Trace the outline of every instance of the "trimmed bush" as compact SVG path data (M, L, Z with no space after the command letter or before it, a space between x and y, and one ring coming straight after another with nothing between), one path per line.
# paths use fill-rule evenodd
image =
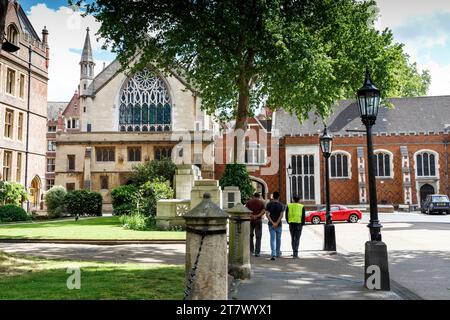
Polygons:
M68 214L75 215L102 216L102 197L100 193L90 191L86 190L76 190L66 194L65 199L66 209Z
M245 164L227 164L224 173L219 182L222 189L227 186L235 186L239 187L241 194L241 202L244 203L249 199L250 199L255 190L253 186Z
M161 160L153 160L149 162L133 166L133 171L129 177L129 182L137 186L139 186L149 181L161 180L165 181L169 181L171 187L176 170L176 166L170 158L165 158Z
M147 216L156 216L157 201L163 199L172 199L174 196L174 191L171 187L169 181L156 180L151 182L148 182L140 186L140 190L142 195L142 205L139 205L139 209Z
M24 186L18 183L10 182L0 181L0 204L4 205L11 204L20 207L22 203L28 200L28 194Z
M0 207L0 222L7 222L22 221L26 221L31 219L23 208L13 205L9 204L4 206Z
M54 186L49 190L47 192L45 198L45 202L48 212L49 216L52 218L56 218L61 216L65 209L65 198L67 194L67 193L64 187L60 186Z
M121 224L124 228L132 230L141 231L151 230L154 226L155 225L154 220L152 217L147 217L141 213L134 213L130 215L122 215L119 219Z
M129 215L136 209L137 205L136 205L141 196L139 188L133 185L124 185L113 189L111 192L112 202L114 213L116 215Z

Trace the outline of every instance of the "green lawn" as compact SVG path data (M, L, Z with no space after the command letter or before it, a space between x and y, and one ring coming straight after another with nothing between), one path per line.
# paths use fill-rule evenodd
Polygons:
M101 240L185 240L185 232L175 231L137 231L124 229L120 224L118 217L114 216L112 217L103 217L88 219L80 219L79 221L67 220L55 222L19 224L15 225L0 225L0 238L29 239L57 239L80 240L86 239Z
M95 262L83 262L45 259L0 253L0 300L43 300L81 299L88 300L106 299L159 300L182 299L184 287L184 267L166 265L122 264ZM67 278L72 275L67 273L67 267L79 267L81 276L80 289L68 290L67 285Z

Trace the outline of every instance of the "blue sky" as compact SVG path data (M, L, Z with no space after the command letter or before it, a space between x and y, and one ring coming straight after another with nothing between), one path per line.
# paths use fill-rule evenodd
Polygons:
M428 95L450 95L450 0L377 0L380 11L380 17L376 24L379 29L387 27L393 30L396 41L404 43L406 52L411 56L411 60L417 62L419 69L429 69L432 76L432 83ZM66 0L54 0L50 1L34 0L19 0L38 32L45 26L49 31L49 38L51 57L49 75L49 101L68 101L77 87L79 79L79 68L78 64L87 26L91 29L91 38L96 64L96 72L101 71L104 63L108 64L115 58L114 54L101 49L102 41L97 42L95 35L100 25L92 17L81 18L79 14L68 9Z

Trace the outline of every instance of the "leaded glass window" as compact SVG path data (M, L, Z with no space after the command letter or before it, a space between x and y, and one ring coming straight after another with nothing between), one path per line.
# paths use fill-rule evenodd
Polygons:
M130 131L159 132L172 130L171 121L172 109L172 105L167 86L162 79L153 74L149 69L146 68L134 74L126 83L122 89L120 96L119 125L119 131Z
M433 153L429 152L424 152L422 153L421 153L416 156L417 170L417 174L419 177L436 176L436 163L435 156Z
M293 169L291 179L291 185L292 195L296 195L302 200L314 200L315 196L314 175L314 155L291 155L291 165Z

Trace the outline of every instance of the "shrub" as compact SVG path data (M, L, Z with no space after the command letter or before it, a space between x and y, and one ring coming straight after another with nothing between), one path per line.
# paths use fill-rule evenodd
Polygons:
M137 186L139 186L149 181L159 180L168 181L172 187L173 180L176 170L176 165L169 158L165 158L161 160L153 160L149 162L133 166L133 171L129 177L129 182Z
M6 205L9 204L15 205L20 207L24 201L28 200L28 194L24 186L18 183L10 182L0 181L0 204Z
M124 215L120 216L119 220L122 226L127 229L139 231L144 231L153 229L155 224L155 221L153 217L147 217L141 213L136 212L130 215Z
M76 190L66 194L65 199L67 213L71 215L77 215L102 216L102 197L99 193L86 190Z
M130 215L136 208L136 204L141 196L139 189L133 185L124 185L113 189L111 192L112 202L114 213L116 215Z
M219 182L222 189L227 186L235 186L239 187L241 194L241 202L244 203L249 199L250 199L255 190L252 184L245 164L227 164L225 171Z
M65 201L65 197L67 193L64 187L60 186L53 186L46 194L45 198L45 202L48 210L49 216L53 218L58 217L60 217L64 210Z
M30 220L30 216L27 215L26 211L22 208L15 205L9 204L4 206L0 207L0 222L8 222L21 221L25 221Z
M163 199L172 199L174 195L174 191L171 187L169 181L157 180L151 182L147 182L140 186L140 191L142 195L142 205L139 205L139 207L145 215L150 216L156 215L157 201Z

